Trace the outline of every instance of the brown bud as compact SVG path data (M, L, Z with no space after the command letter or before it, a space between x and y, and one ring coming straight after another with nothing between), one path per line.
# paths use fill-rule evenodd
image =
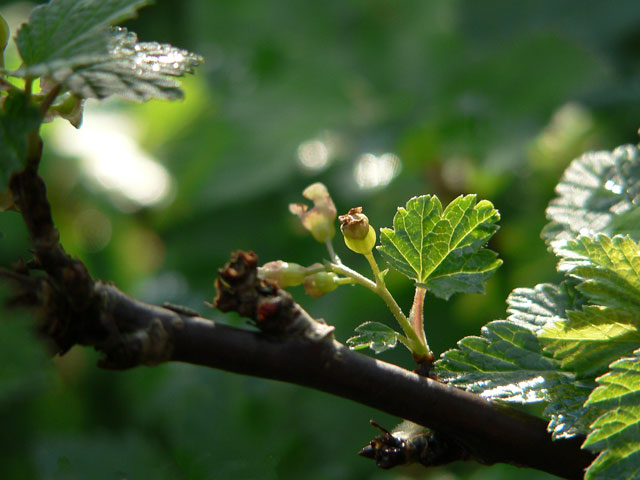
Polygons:
M339 216L338 218L341 224L340 228L344 236L354 239L363 239L369 234L369 221L367 216L362 213L362 207L354 207L349 210L347 214Z
M362 213L362 206L349 209L348 213L339 217L341 224L341 231L343 234L345 243L352 251L365 255L370 253L375 245L376 239L375 231L369 223L368 217Z

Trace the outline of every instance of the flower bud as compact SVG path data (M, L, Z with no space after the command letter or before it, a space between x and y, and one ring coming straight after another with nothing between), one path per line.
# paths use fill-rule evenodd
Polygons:
M337 280L337 275L331 272L319 272L306 277L303 284L307 294L315 298L322 296L331 291L336 289L338 285Z
M307 268L295 263L290 263L279 260L266 263L266 264L258 268L258 277L261 279L268 279L274 281L281 288L285 288L291 286L296 286L302 284L303 280L305 279Z
M290 204L289 207L290 212L299 216L304 227L311 232L314 238L319 242L323 243L332 239L335 234L335 227L334 223L337 215L337 211L325 185L318 182L307 187L303 192L303 196L308 199L313 201L314 205L310 210L307 205L301 204Z
M375 245L376 241L376 234L374 229L369 223L368 217L362 213L362 206L349 209L348 213L339 217L341 224L340 230L343 234L345 242L348 248L357 253L363 254L369 254Z

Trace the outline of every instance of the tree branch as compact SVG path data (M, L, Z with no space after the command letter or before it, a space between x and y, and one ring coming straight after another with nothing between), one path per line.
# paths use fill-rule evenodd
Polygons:
M255 331L228 326L211 320L144 303L127 296L112 285L96 282L95 293L101 305L99 315L92 319L85 317L83 323L87 330L70 329L79 344L91 344L106 355L100 365L105 368L121 369L144 365L153 365L166 361L178 361L220 369L235 373L293 383L340 396L431 428L453 439L474 459L484 464L505 463L537 469L566 478L582 478L583 471L594 458L591 454L580 449L581 439L552 441L543 420L490 403L481 397L446 385L391 364L351 351L328 335L309 337L303 328L295 335L284 336L277 332ZM277 312L280 307L271 289L267 297ZM276 298L291 298L283 290L275 290ZM292 301L294 318L304 311ZM317 322L304 312L305 320L315 328ZM331 330L325 324L319 324L321 331ZM277 321L291 315L281 312ZM102 329L108 333L102 336L94 334ZM53 304L62 303L54 299Z
M346 398L430 428L455 442L458 459L470 458L488 464L501 462L538 469L564 478L579 479L594 456L580 449L582 438L552 441L543 420L491 403L480 397L390 364L351 351L333 338L333 328L314 319L276 285L256 278L257 256L240 252L219 272L217 305L222 311L235 310L253 320L258 330L254 331L232 327L175 308L149 305L127 296L112 285L93 281L83 263L67 255L59 244L43 182L32 168L12 176L10 187L16 204L24 218L34 246L36 267L45 271L45 276L31 276L28 268L21 264L12 272L4 270L0 274L18 284L20 303L38 307L42 314L40 332L55 343L57 352L63 352L75 344L90 345L103 352L102 368L121 369L170 361L185 362L258 377L298 384Z

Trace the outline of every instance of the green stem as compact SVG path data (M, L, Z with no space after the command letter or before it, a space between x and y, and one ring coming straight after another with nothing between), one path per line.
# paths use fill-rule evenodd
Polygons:
M405 337L399 337L400 341L407 346L414 356L420 358L427 356L431 353L426 344L416 333L407 317L406 317L385 285L384 278L372 254L372 253L365 255L373 271L375 282L348 267L341 263L329 263L331 270L344 276L351 278L354 282L367 288L381 297L403 330Z
M376 293L383 299L394 316L399 323L411 344L410 348L414 357L420 357L428 355L431 353L425 341L416 332L408 319L404 314L385 284L384 278L376 262L372 252L364 255L369 263L374 275L376 283Z
M346 277L342 277L344 278L337 278L339 279L335 280L335 284L340 285L353 285L356 283L352 278Z
M358 284L376 293L377 293L376 283L352 269L341 263L336 263L328 262L328 268L335 273L348 277L354 281L354 283Z
M332 243L331 239L327 239L325 243L327 247L329 254L331 262L336 263L340 263L340 260L336 254L334 249Z
M428 351L429 349L424 329L424 301L426 293L426 289L423 287L416 286L413 304L410 313L410 319L414 330L418 336L426 346Z

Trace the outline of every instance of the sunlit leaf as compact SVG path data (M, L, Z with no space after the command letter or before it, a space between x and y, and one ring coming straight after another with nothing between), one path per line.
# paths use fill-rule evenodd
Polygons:
M640 345L640 321L635 315L631 315L619 310L597 306L587 306L581 311L574 311L568 312L567 319L556 323L540 332L538 335L544 346L545 351L561 362L563 370L574 372L576 379L592 379L606 372L611 362L628 354Z
M100 99L114 95L137 101L144 101L151 98L174 99L183 97L179 85L173 78L189 73L202 61L201 57L169 45L152 42L138 42L136 35L123 28L110 27L116 22L135 16L137 9L148 4L150 0L53 0L49 3L35 9L28 22L18 32L17 43L25 64L13 74L25 77L47 77L79 97Z
M366 322L354 329L359 334L347 339L346 343L351 349L358 350L366 348L371 348L377 354L396 346L398 340L399 334L388 326L378 322Z
M101 99L115 94L133 101L145 101L151 98L158 98L171 100L182 98L181 86L171 77L178 77L188 73L193 73L193 68L202 61L201 57L169 45L152 42L137 43L137 36L123 28L115 27L112 31L111 45L108 56L80 65L72 70L59 70L53 76L54 80L68 87L72 92L81 97Z
M600 415L591 426L591 430L584 444L585 448L601 453L586 472L585 479L590 480L613 479L640 479L640 349L634 352L632 356L621 359L611 364L610 372L597 379L598 385L585 404Z
M558 286L551 284L539 284L532 288L518 288L513 290L507 300L507 309L509 321L521 322L539 327L543 327L547 325L552 325L566 317L566 310L578 308L582 301L581 297L576 299L576 293L570 285L565 282Z
M482 337L465 337L459 342L457 348L445 352L435 364L438 377L453 385L482 395L486 398L525 403L541 401L547 398L548 390L560 380L559 363L549 356L545 355L536 333L542 326L564 317L564 308L570 304L570 299L560 286L540 285L533 289L516 289L507 300L511 314L508 319L491 322L482 328Z
M623 309L632 312L637 312L640 308L640 256L637 243L629 237L617 236L610 238L605 235L598 235L594 237L580 236L575 240L567 241L564 246L558 248L556 252L561 258L558 268L581 281L577 288L593 303Z
M22 169L26 163L27 145L27 134L36 129L41 119L38 110L30 105L26 96L20 93L12 93L6 97L0 109L0 192L6 191L11 173Z
M637 147L632 145L624 145L612 151L590 152L574 160L567 169L556 188L557 198L551 201L546 213L550 222L543 231L543 238L555 248L556 243L572 239L581 234L605 233L611 236L618 234L628 234L636 240L640 240L640 154Z
M544 411L544 416L550 419L548 428L554 439L567 438L586 434L591 423L596 417L589 408L585 407L584 403L596 385L594 380L574 381L571 375L563 376L563 381L553 386L548 393L548 404Z
M496 231L499 214L490 202L484 200L476 203L476 195L460 196L449 204L444 211L437 197L423 195L409 200L405 208L399 207L393 221L393 229L381 228L381 244L378 249L387 262L394 268L413 280L419 285L431 290L436 296L447 299L453 294L459 292L484 292L484 283L502 263L495 252L482 248Z
M552 353L543 351L543 341L537 335L546 326L551 326L566 319L567 311L579 307L581 300L567 283L559 286L543 284L531 289L520 288L513 291L508 299L509 319L491 322L482 328L482 337L467 337L458 342L458 348L445 352L435 365L438 377L451 384L491 399L522 403L546 401L545 415L550 419L549 429L555 438L570 437L587 431L589 416L583 404L596 383L585 380L576 381L573 373L563 370L560 361L553 358Z
M34 9L27 22L18 31L16 41L24 66L21 72L25 77L52 76L56 71L73 69L107 55L111 46L111 38L110 27L118 22L134 17L138 9L151 3L151 0L53 0Z

